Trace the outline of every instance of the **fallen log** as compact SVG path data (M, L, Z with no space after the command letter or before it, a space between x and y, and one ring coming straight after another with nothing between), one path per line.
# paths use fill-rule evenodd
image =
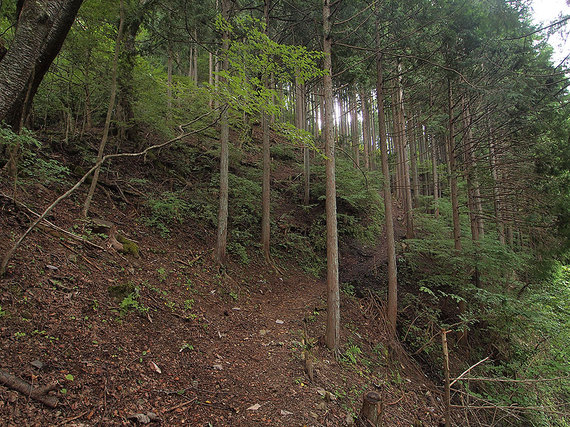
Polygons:
M47 395L47 393L55 388L57 384L52 384L42 387L35 388L30 384L12 375L0 370L0 383L23 394L24 395L40 402L51 408L55 408L59 402L57 397Z

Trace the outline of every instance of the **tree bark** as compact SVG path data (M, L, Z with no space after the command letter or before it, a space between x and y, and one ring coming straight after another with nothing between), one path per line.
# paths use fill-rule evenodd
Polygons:
M418 176L417 153L417 149L416 138L415 133L411 133L409 141L410 141L410 160L411 164L412 184L412 188L413 192L412 197L413 207L417 208L419 205L419 201L420 189Z
M81 5L83 0L24 0L22 5L13 42L6 54L0 62L0 120L11 126L13 131L18 132L22 118L27 116L38 87L53 61L58 54Z
M462 252L460 219L458 195L456 155L455 135L454 132L453 93L451 80L448 79L448 110L449 114L448 131L448 160L450 187L450 191L452 206L453 235L455 252L458 256ZM459 335L458 343L465 345L467 342L467 331L463 330ZM464 300L460 300L459 304L459 313L460 315L466 312L466 304Z
M217 232L217 240L215 254L215 261L220 267L224 265L226 261L227 237L228 209L229 189L228 191L229 171L229 120L227 108L224 108L221 116L220 125L220 142L221 146L220 157L220 176L219 199L219 206ZM229 35L226 30L223 35L222 46L224 57L222 64L222 70L228 70L229 64L226 53L229 47ZM222 17L229 20L229 13L231 5L229 0L222 0Z
M100 162L104 155L104 152L108 138L111 120L115 104L117 92L117 76L118 62L124 23L124 4L122 0L120 2L120 19L114 54L112 70L111 89L110 97L106 117L102 138L98 149L97 162ZM88 215L91 203L98 182L100 171L100 166L95 171L84 205L82 213L85 219Z
M370 169L370 119L368 105L368 99L364 91L361 91L360 96L361 100L363 121L362 122L363 146L364 153L363 154L365 169L368 170Z
M359 149L360 141L359 143L358 123L358 119L357 115L358 111L357 102L356 91L354 88L350 93L350 103L351 125L351 136L353 156L353 160L354 166L358 168L360 167L359 156Z
M327 320L325 342L329 349L337 351L339 347L340 333L340 302L338 260L338 244L336 198L335 166L333 130L333 100L331 46L330 0L323 0L324 68L326 74L323 79L324 90L325 118L324 122L325 134L326 178L326 211L327 233Z
M403 88L401 82L401 62L398 60L397 68L398 74L396 96L397 131L399 135L399 140L400 146L399 148L400 154L401 174L403 195L405 205L406 225L406 238L410 239L414 237L413 211L410 180L409 167L407 159L407 136L405 126L405 117L403 95Z
M383 190L385 213L386 239L387 243L388 273L388 288L387 317L389 325L391 338L394 338L396 334L397 318L397 269L395 247L392 201L388 155L387 138L384 107L383 85L384 87L382 63L382 54L378 51L376 55L377 75L377 85L376 90L377 94L378 114L379 136L379 142L381 154L381 164L383 179Z
M270 185L271 163L270 152L270 119L266 113L262 111L262 133L263 167L262 190L262 228L261 239L264 258L267 263L271 263L270 250L270 198L271 194ZM269 23L269 18L270 0L265 0L264 11L266 25L265 30L266 34ZM264 86L268 87L269 85L267 76L264 79Z
M434 212L435 218L439 218L439 201L438 203L439 195L439 180L437 166L437 147L436 138L432 136L430 144L431 159L432 167L433 196L434 202Z

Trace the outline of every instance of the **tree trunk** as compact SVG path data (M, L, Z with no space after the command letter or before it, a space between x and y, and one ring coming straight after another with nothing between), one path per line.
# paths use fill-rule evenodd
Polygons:
M495 138L493 134L493 130L490 123L490 119L488 119L489 143L489 159L492 179L493 191L494 212L495 214L499 242L504 245L506 243L505 238L505 229L502 212L502 206L498 184L499 178L497 159L496 146Z
M350 103L351 125L351 135L354 167L360 167L359 156L359 145L358 120L357 113L358 113L356 92L354 88L350 93Z
M434 212L435 218L439 218L439 205L438 201L439 197L439 180L437 166L437 149L436 138L432 136L430 145L432 168L433 193L434 203Z
M192 69L193 73L191 77L193 81L197 84L198 84L198 52L197 35L197 31L195 28L194 33L194 40L195 42L193 50L193 67Z
M306 121L306 92L305 85L298 80L297 80L295 88L296 92L295 126L299 129L306 130L307 126ZM304 180L304 196L303 200L305 205L309 205L310 191L310 148L307 146L303 146L303 158L304 166L303 170Z
M390 329L391 338L395 338L397 321L397 271L395 247L394 230L390 181L390 176L388 158L388 152L384 108L383 85L382 54L378 51L376 56L377 68L377 85L376 89L377 93L379 138L379 142L381 154L381 165L383 177L383 190L385 213L388 267L388 288L387 317Z
M323 0L323 28L324 38L323 42L324 52L324 69L327 74L323 78L325 105L325 118L324 122L325 134L326 176L326 211L327 233L327 320L325 342L329 349L337 351L339 347L340 331L340 304L338 258L338 245L336 199L335 166L333 130L333 98L331 48L330 0Z
M119 54L120 50L124 24L124 4L122 0L120 2L120 19L118 32L115 47L112 70L111 87L111 92L106 117L102 138L98 149L97 162L99 163L104 156L104 152L108 138L111 120L115 104L117 92L117 74ZM82 214L85 219L88 216L91 203L98 182L100 171L100 166L94 172L90 187L85 201Z
M412 202L413 200L413 205L416 209L419 205L419 201L420 189L418 176L417 153L416 134L415 132L410 135L410 160L411 164L412 184L413 195Z
M370 169L370 135L369 128L370 130L369 121L370 123L368 104L368 99L365 93L362 91L360 94L362 109L362 114L363 118L362 125L363 145L364 153L363 153L365 169L368 170Z
M449 114L448 131L448 163L449 171L450 191L452 206L453 236L455 252L458 256L462 251L460 218L459 209L458 192L457 179L456 152L454 128L453 105L453 96L451 80L448 79L448 110ZM467 331L462 331L459 336L458 343L465 345L467 342ZM459 315L465 313L466 309L466 304L464 300L459 301Z
M172 120L172 108L173 94L172 90L173 84L173 54L172 49L168 41L167 54L167 121L169 125Z
M261 238L263 253L265 260L268 264L271 262L270 251L270 179L271 169L270 146L270 119L266 113L262 112L262 119L263 159L262 199L262 234ZM265 0L264 12L266 25L265 30L266 34L269 23L269 18L270 0ZM269 85L267 76L264 79L264 85L267 89Z
M10 48L0 62L0 120L12 127L13 131L18 132L22 116L26 117L29 111L38 87L53 61L57 55L69 31L83 0L24 0L22 6L13 41Z
M405 117L403 95L403 88L401 82L401 62L398 60L397 68L398 74L396 96L396 114L399 120L397 120L400 148L399 146L400 156L401 172L403 197L405 205L406 225L406 238L410 239L414 237L413 211L410 180L409 167L406 154L407 142L407 136L405 126Z
M220 176L219 199L219 207L217 231L217 240L215 254L215 261L220 267L224 265L226 261L227 237L228 207L229 189L228 191L229 169L229 120L227 107L225 107L222 113L220 121L220 142L221 146L220 159ZM222 70L228 70L229 64L227 57L227 51L229 47L229 35L227 31L223 32L222 49L224 57L222 64ZM229 20L229 13L231 5L230 0L222 0L222 17Z

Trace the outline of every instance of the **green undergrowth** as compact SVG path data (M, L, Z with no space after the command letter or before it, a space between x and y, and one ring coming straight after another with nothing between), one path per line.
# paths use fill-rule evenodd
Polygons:
M456 342L461 331L467 331L471 350L465 367L487 357L490 361L477 368L473 375L492 378L533 379L564 378L550 382L491 382L463 383L462 387L474 396L500 406L545 407L547 411L535 410L523 411L520 424L512 425L566 426L563 416L556 414L570 398L570 351L567 344L570 340L570 269L564 265L534 259L528 246L501 244L492 224L486 224L485 236L476 243L472 242L467 215L462 214L462 252L457 254L452 237L451 222L451 206L445 201L441 201L439 218L417 212L415 216L418 238L406 241L407 249L399 265L400 271L407 270L413 279L403 284L407 291L402 297L400 303L403 309L399 326L400 338L413 353L428 366L432 366L431 373L442 380L441 348L439 335L442 328L453 331L449 335L451 356L463 358L466 350ZM466 311L459 313L460 303L465 303Z

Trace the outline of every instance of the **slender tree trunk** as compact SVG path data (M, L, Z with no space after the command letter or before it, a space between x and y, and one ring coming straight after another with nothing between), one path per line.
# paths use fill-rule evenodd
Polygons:
M323 77L325 105L325 119L324 123L325 131L326 177L326 202L327 236L327 320L325 342L329 349L337 351L339 347L340 333L340 296L339 287L338 254L337 218L336 203L335 162L335 156L333 133L333 98L331 48L330 0L323 0L323 28L324 38L323 43L324 49L324 69L327 74Z
M173 55L171 47L169 42L167 50L167 121L170 122L172 121L172 108L173 94L172 90L173 84Z
M401 62L398 60L397 68L398 72L397 88L396 93L396 114L398 117L397 123L398 127L397 131L399 135L400 148L401 176L403 184L402 187L405 206L406 222L406 236L409 240L414 237L413 212L410 179L409 166L406 153L407 145L407 135L405 127L405 118L403 94L403 88L401 82Z
M492 128L490 123L490 119L488 119L489 143L489 158L491 173L493 184L493 194L494 210L499 241L503 245L506 243L505 238L505 228L503 220L502 207L501 199L499 189L499 178L496 148L496 143Z
M118 32L115 47L113 63L112 69L111 88L110 98L102 137L98 151L97 162L100 162L104 155L104 152L108 138L111 120L115 104L117 92L117 73L119 54L121 48L121 44L124 22L124 1L120 0L120 19ZM88 216L91 203L98 181L101 167L98 167L94 172L93 178L85 201L82 213L83 217L87 217Z
M462 97L462 113L464 136L466 174L468 198L468 204L471 232L472 239L475 249L474 253L475 259L475 267L472 279L475 286L480 288L479 258L479 246L480 234L482 231L482 209L480 195L480 191L475 169L476 163L471 128L471 121L469 115L469 106Z
M270 117L263 111L262 118L263 157L263 169L262 192L262 247L265 260L268 264L271 262L270 249L270 189L271 157L270 159ZM265 31L267 35L269 23L270 0L265 0L264 10L265 22L266 26ZM264 85L267 89L269 85L267 77L264 77Z
M295 126L301 130L306 130L307 126L306 121L306 92L305 85L299 80L297 80L295 88L296 92ZM304 205L308 205L310 197L310 148L307 146L303 146L303 156L304 166L303 170L304 180Z
M395 157L395 178L396 196L399 202L403 202L405 197L403 189L404 187L403 166L401 140L398 109L398 92L396 84L394 84L392 92L392 100L391 104L392 116L392 124L393 146Z
M370 135L371 139L370 142L370 170L376 170L375 158L376 152L376 143L377 139L375 121L377 116L377 112L375 110L374 103L372 99L371 100L370 125Z
M387 317L389 325L391 338L394 338L396 334L397 318L397 272L392 202L390 182L390 175L388 159L388 150L386 136L386 129L384 109L382 55L379 50L376 55L377 69L377 85L376 90L377 94L379 135L379 142L381 154L381 165L383 177L383 190L385 213L386 239L387 243L388 273L388 288ZM376 30L378 33L378 26Z
M448 79L448 109L449 113L448 132L448 160L450 187L450 191L452 206L453 235L455 252L459 255L462 251L460 217L459 211L458 190L457 181L456 150L454 129L453 96L451 80ZM459 336L458 342L464 345L467 343L467 331L462 331ZM460 315L466 312L466 304L464 300L459 301L459 313Z
M220 176L219 199L218 225L217 228L217 240L214 257L216 262L220 267L225 265L226 260L227 238L228 210L228 204L229 192L228 188L229 172L229 120L227 107L225 107L222 113L220 121L220 142L221 146L220 159ZM222 65L222 70L228 70L229 65L227 57L227 51L229 47L229 34L224 30L222 44L222 53L224 57ZM229 17L229 13L231 5L229 0L222 0L222 17L227 20Z
M213 55L210 51L209 54L209 66L208 71L209 69L208 79L209 85L212 86L214 81L213 76L213 61L214 63ZM211 96L210 95L209 104L208 102L209 108L213 108L213 100Z
M370 121L368 105L368 98L364 92L365 91L361 91L360 96L361 100L363 121L362 122L363 147L364 151L363 155L364 161L364 165L366 170L370 170L370 124L369 126Z
M418 175L417 154L416 133L412 132L409 139L410 143L410 157L412 178L413 202L413 206L417 208L419 205L419 201L420 189Z
M437 149L436 138L432 136L430 147L431 145L431 150L432 174L433 188L434 208L434 212L435 218L439 218L439 201L438 203L439 195L439 180L437 166Z
M356 91L354 88L350 93L350 103L351 125L351 135L353 156L353 160L355 167L360 167L359 154L359 147L360 143L359 140L358 125L358 121L357 112L358 114Z
M193 63L193 72L192 79L197 85L198 83L198 47L197 42L194 46ZM198 30L194 29L194 40L197 41L197 31Z

